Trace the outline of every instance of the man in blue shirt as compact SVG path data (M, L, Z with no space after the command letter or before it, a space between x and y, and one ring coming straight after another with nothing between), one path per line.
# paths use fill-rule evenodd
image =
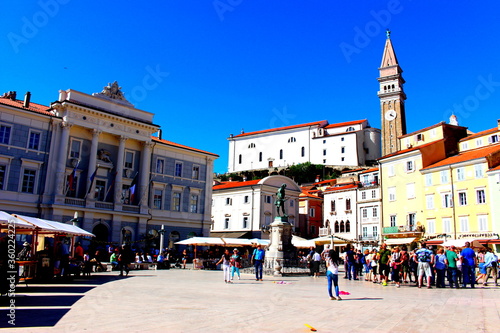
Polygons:
M467 283L471 283L471 288L474 288L475 281L475 277L476 257L474 250L470 246L470 242L465 242L465 248L461 251L462 263L463 283L463 287L466 287Z
M263 269L263 261L265 256L265 252L261 247L261 245L258 245L256 249L254 249L251 260L255 267L256 281L262 281Z

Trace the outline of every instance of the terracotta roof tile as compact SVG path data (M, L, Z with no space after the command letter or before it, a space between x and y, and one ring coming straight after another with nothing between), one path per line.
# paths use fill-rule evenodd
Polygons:
M435 141L425 144L410 148L409 149L401 150L397 152L383 156L377 160L381 160L390 157L396 156L402 154L403 154L417 150L419 150L424 147L431 146L429 145L435 144L439 142L444 141L444 139L440 139L440 140Z
M359 187L359 185L357 181L355 184L350 184L342 186L334 187L330 187L326 189L325 188L325 192L331 192L343 190L350 189L354 189Z
M364 120L359 120L344 122L340 123L332 124L326 126L327 129L332 128L347 126L353 125L360 124L368 120L366 119L362 119Z
M493 153L500 151L500 143L499 143L485 147L475 149L462 152L456 155L449 157L422 169L422 170L426 170L442 166L454 164L458 163L477 159L485 157Z
M361 173L361 174L366 173L378 171L380 169L377 167L375 168L371 168L366 170L362 172Z
M499 171L500 169L500 164L499 166L489 169L488 172L493 171Z
M49 111L51 107L44 105L31 102L28 108L24 108L24 101L22 100L12 100L8 98L0 98L0 104L4 104L5 105L14 107L25 110L33 111L42 114L51 116L55 115Z
M154 142L156 142L172 146L179 148L193 151L211 155L214 156L219 157L219 155L205 151L198 149L175 143L173 142L157 138L158 137L153 136L151 137Z
M466 137L461 139L459 142L461 142L476 138L482 136L489 134L491 134L497 132L497 131L500 132L500 128L499 130L496 126L495 128L490 129L479 132Z
M237 181L231 182L226 182L223 184L213 186L213 190L217 190L228 189L232 188L243 187L252 185L256 185L262 179L257 179L259 180L254 180L238 182Z
M297 128L312 126L318 126L322 127L329 123L325 120L321 121L319 121L308 123L302 124L283 127L276 128L264 130L245 133L244 133L234 136L235 138L258 134L273 132L280 131Z

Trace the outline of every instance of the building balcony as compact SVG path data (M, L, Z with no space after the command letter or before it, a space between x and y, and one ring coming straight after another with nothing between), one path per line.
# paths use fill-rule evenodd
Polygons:
M329 235L331 230L330 228L319 228L319 235L320 237Z
M122 207L122 211L127 212L135 213L139 213L140 211L140 207L138 206L127 205L123 205Z
M420 226L408 225L404 225L402 226L384 227L383 230L383 234L388 234L407 233L423 233L423 228Z
M379 185L379 182L376 180L372 181L362 182L362 186L364 187L377 186Z
M65 204L68 205L74 206L85 207L85 199L74 198L66 197L64 201Z
M112 210L114 209L114 204L110 202L103 202L97 201L99 202L95 202L95 208L101 209Z

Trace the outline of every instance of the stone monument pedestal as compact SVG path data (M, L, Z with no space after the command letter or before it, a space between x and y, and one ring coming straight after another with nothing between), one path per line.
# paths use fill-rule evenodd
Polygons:
M276 216L274 222L270 224L270 239L271 241L265 255L265 267L272 270L274 276L283 276L282 269L284 259L290 259L291 255L290 249L292 245L291 241L292 237L292 226L288 221L287 217Z

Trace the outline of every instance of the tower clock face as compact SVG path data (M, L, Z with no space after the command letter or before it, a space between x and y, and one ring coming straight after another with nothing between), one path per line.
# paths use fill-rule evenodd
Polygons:
M385 114L385 119L389 121L391 121L395 119L397 117L397 113L393 110L388 110Z

